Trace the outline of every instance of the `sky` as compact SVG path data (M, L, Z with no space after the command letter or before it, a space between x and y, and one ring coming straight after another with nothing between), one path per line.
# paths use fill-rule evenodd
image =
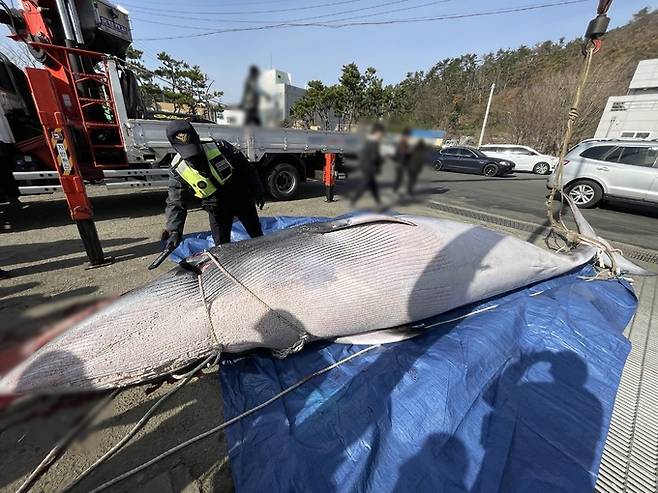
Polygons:
M216 30L269 25L284 21L329 23L362 22L427 18L467 14L559 2L563 0L212 0L114 0L131 13L134 46L145 51L145 64L152 69L156 66L155 54L162 50L191 64L198 64L214 81L213 88L224 91L223 103L239 102L248 66L254 63L264 68L274 67L292 73L293 83L303 87L310 80L319 79L328 84L336 82L343 64L354 62L362 69L373 65L386 83L396 83L403 79L408 71L426 70L443 58L469 53L481 54L501 48L515 48L523 44L530 45L546 40L571 39L582 35L593 16L599 0L581 0L575 3L513 13L406 23L352 26L340 28L312 27L295 27L224 33L200 37L188 36ZM614 0L609 14L612 28L628 22L634 13L646 6L656 8L657 0ZM148 39L184 36L180 39L159 40Z

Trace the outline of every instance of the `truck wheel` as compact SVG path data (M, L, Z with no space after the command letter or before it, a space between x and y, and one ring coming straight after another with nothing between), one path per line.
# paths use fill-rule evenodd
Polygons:
M569 196L579 208L592 208L603 198L603 191L600 185L591 180L581 180L570 184L565 189L565 193L569 195Z
M298 169L293 165L285 163L279 163L272 168L267 177L267 187L268 191L272 197L278 200L287 200L293 198L297 193L300 180L300 175Z

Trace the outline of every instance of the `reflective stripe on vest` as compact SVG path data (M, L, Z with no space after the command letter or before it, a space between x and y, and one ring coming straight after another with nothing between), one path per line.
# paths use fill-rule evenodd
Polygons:
M181 158L178 154L172 162L171 166L173 171L180 176L182 180L192 188L196 197L203 199L207 198L214 194L217 190L217 186L208 178L203 175L186 161ZM233 169L221 153L215 143L204 143L202 146L209 164L209 168L213 178L219 185L223 185L231 178Z
M226 158L221 153L216 143L212 142L208 143L203 143L202 147L207 158L212 175L217 180L220 185L224 185L231 177L233 172L233 168Z

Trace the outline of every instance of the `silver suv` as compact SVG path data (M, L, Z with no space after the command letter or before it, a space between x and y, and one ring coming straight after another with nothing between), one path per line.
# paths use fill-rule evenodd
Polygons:
M581 142L569 151L565 158L563 177L564 189L580 208L592 208L605 197L611 197L658 204L658 141L618 140L596 140L592 139ZM555 171L548 177L548 187L555 185Z

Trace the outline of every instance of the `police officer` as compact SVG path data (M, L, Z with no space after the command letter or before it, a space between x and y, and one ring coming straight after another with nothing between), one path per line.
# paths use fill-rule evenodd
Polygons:
M182 120L171 121L167 127L167 138L177 153L171 163L166 208L166 230L168 234L167 248L173 248L180 243L187 214L187 202L191 195L201 199L202 207L208 212L211 231L216 245L229 243L233 220L236 216L241 221L250 237L263 236L256 205L262 210L264 203L264 195L261 181L255 169L242 153L225 141L215 141L201 142L198 134L189 122Z

